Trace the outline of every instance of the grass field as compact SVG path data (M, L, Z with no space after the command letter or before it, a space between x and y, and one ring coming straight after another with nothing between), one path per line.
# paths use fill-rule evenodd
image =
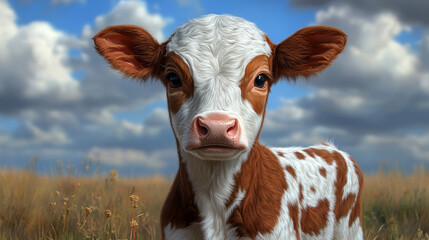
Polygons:
M40 176L31 171L16 171L0 170L0 239L160 239L159 214L165 197L172 181L161 177L128 179L118 177L115 171L111 171L109 175L104 177L97 175L91 177L55 176ZM395 171L387 174L379 173L372 175L366 176L363 197L363 207L364 213L363 222L365 239L428 239L429 225L429 172L421 171L416 171L411 175L403 175Z

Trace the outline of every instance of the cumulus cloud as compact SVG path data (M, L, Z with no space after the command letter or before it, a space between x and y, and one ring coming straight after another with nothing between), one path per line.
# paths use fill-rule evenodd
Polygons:
M2 25L2 37L0 40L0 72L1 76L0 87L0 112L4 114L14 114L22 110L28 109L37 106L58 106L71 103L77 101L81 98L80 86L79 82L72 78L72 69L63 63L69 58L67 52L68 48L64 41L67 38L65 34L55 29L47 23L43 22L32 22L31 24L21 27L16 25L15 21L16 15L5 2L0 2L0 13L4 27Z
M274 144L278 143L295 144L308 144L331 140L354 155L368 169L376 169L381 158L413 163L429 162L426 148L428 141L427 137L429 124L429 107L428 74L419 67L422 56L411 50L409 46L396 41L396 37L404 31L409 30L410 25L403 23L394 13L382 12L369 17L347 5L334 5L316 13L316 24L338 27L348 34L348 46L331 67L307 83L316 91L301 98L288 101L281 107L267 112L265 131L262 135L262 140Z
M164 109L144 110L152 104L165 101L163 86L157 82L141 84L123 78L118 72L111 69L102 57L93 50L92 36L107 25L124 24L135 24L143 27L160 41L165 40L163 29L172 20L149 12L145 3L137 1L120 2L107 14L97 17L93 25L83 26L81 37L75 37L60 31L47 22L32 22L26 25L17 25L16 15L6 1L0 1L0 19L2 23L0 45L0 116L18 120L19 124L12 132L0 132L0 145L8 147L0 148L1 153L21 161L28 161L35 155L42 153L41 160L45 157L53 159L63 159L73 155L78 161L96 150L104 156L107 149L112 148L120 159L115 163L134 164L141 156L144 165L150 168L159 168L172 159L169 155L155 153L160 149L169 147L174 150L173 136L169 130L168 115ZM130 111L135 113L133 118L142 119L137 121L117 118L118 114ZM73 76L76 71L85 72L84 77L79 79ZM158 164L144 161L160 156ZM71 49L79 54L70 56ZM150 139L158 136L164 140L154 140ZM109 165L115 162L106 160Z
M98 16L95 21L95 29L100 30L108 25L125 24L137 25L142 27L152 34L153 37L159 41L165 40L162 30L165 26L173 21L171 18L166 18L158 14L153 14L148 12L146 3L138 1L120 1L111 12L106 15Z

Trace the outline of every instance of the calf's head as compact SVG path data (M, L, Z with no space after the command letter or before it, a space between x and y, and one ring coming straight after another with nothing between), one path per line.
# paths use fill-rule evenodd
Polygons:
M152 78L161 80L166 90L171 125L181 151L205 160L224 160L233 159L247 154L257 139L262 126L268 96L271 86L283 77L294 79L298 77L308 77L326 68L344 48L346 41L346 35L338 29L318 26L303 28L279 44L273 44L268 37L253 24L240 18L222 15L210 15L191 21L177 29L175 33L165 42L160 44L146 31L142 28L130 25L109 26L94 36L95 47L99 54L105 57L112 67L121 71L125 76L144 80Z

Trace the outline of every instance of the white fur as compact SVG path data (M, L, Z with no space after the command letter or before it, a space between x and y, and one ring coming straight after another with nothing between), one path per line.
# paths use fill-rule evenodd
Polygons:
M240 18L226 15L208 15L201 18L193 20L177 29L167 46L167 52L173 52L180 56L188 66L193 80L194 88L193 98L186 100L176 115L170 112L173 127L181 147L180 151L184 159L196 198L196 203L203 219L201 225L206 239L225 239L227 235L226 221L231 211L225 208L225 204L231 194L234 184L233 177L247 157L258 133L262 122L262 116L257 114L248 101L242 99L240 85L246 65L255 57L261 55L271 56L271 48L266 41L265 34L257 28L254 24ZM196 157L192 152L188 152L184 149L188 142L191 135L191 123L196 117L203 116L213 112L222 113L236 118L242 127L241 141L249 148L242 152L234 158L227 161L218 161L202 160Z
M335 184L337 177L337 165L335 161L329 164L318 156L312 157L308 155L303 151L306 148L298 147L292 147L288 148L272 148L270 149L278 158L282 167L286 169L287 166L291 166L294 170L296 175L296 179L285 170L285 177L289 187L283 196L282 205L282 211L286 212L287 205L290 203L296 203L299 195L299 189L298 185L301 184L303 191L303 200L299 208L300 210L310 207L314 207L318 205L319 200L328 199L330 207L327 224L325 228L316 236L301 233L301 239L363 239L362 230L359 224L359 219L356 220L350 228L348 224L351 212L337 222L334 214L335 200ZM353 193L357 195L359 190L359 184L357 175L351 159L349 155L339 150L332 145L319 145L310 147L331 152L335 151L341 154L344 158L347 167L346 178L347 180L344 189L343 200L346 195ZM265 239L277 239L278 233L289 227L291 223L288 215L281 215L278 223L274 230L271 234L265 235ZM299 152L306 157L303 161L296 157L295 152ZM322 167L326 169L326 177L321 176L319 169ZM294 240L295 234L291 235L284 234L283 238L287 237ZM315 194L310 190L311 186L315 188ZM283 153L283 157L278 154ZM348 236L343 238L338 236ZM301 214L299 214L299 219L301 218Z
M179 141L181 155L186 166L202 222L194 224L184 229L173 229L169 223L164 229L166 239L238 239L236 229L227 225L227 221L235 207L240 204L246 193L243 189L239 189L237 197L230 208L225 207L235 185L234 176L240 169L247 158L262 124L263 116L256 113L249 102L241 97L240 83L246 66L255 57L261 55L271 56L271 51L264 34L253 24L240 18L229 16L208 15L202 18L193 20L177 29L167 46L167 52L175 52L188 65L194 86L193 97L187 99L176 114L170 113L173 130ZM302 148L272 148L273 153L276 154L284 171L288 187L283 196L281 210L277 225L270 233L257 235L257 239L295 239L296 235L287 204L299 204L299 219L304 208L317 206L319 200L327 198L330 204L327 224L318 236L311 236L299 232L301 239L352 239L362 239L362 231L357 220L349 229L348 224L350 213L337 224L333 211L335 199L336 163L330 165L318 157L312 158L307 155L305 160L298 160L294 153L303 150ZM243 140L249 148L238 154L235 158L225 161L218 161L207 159L200 159L194 153L184 150L191 137L191 124L196 117L203 116L213 112L222 113L237 118L242 131ZM345 193L357 193L359 189L359 182L352 162L347 154L341 153L345 157L348 170ZM296 179L285 170L286 166L292 166L296 173ZM299 184L302 184L304 199L299 203ZM334 146L316 146L329 151L338 151ZM319 167L326 168L326 178L320 176ZM317 190L314 194L310 189L311 185ZM280 150L284 157L277 154Z
M193 224L183 229L177 229L173 227L169 223L163 230L165 239L183 240L194 239L203 239L202 233L201 231L200 224L196 223Z
M252 23L237 17L222 15L208 15L201 18L193 20L177 29L167 46L167 52L173 52L180 56L188 66L194 83L194 92L193 97L187 100L176 114L171 116L174 130L183 149L189 141L192 120L199 116L206 115L211 112L215 112L227 114L234 113L238 118L239 124L244 127L242 132L246 138L246 146L252 146L262 121L262 116L256 114L248 101L242 99L240 85L246 65L255 57L261 55L271 56L271 48L266 41L265 34Z

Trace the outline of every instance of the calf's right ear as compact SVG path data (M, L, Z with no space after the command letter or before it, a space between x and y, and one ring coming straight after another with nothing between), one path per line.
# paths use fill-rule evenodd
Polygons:
M106 27L93 37L95 48L100 55L101 55L110 63L111 67L120 71L127 77L145 80L151 77L160 77L161 73L161 68L165 53L165 47L166 43L160 44L144 29L140 27L131 25L117 25Z

